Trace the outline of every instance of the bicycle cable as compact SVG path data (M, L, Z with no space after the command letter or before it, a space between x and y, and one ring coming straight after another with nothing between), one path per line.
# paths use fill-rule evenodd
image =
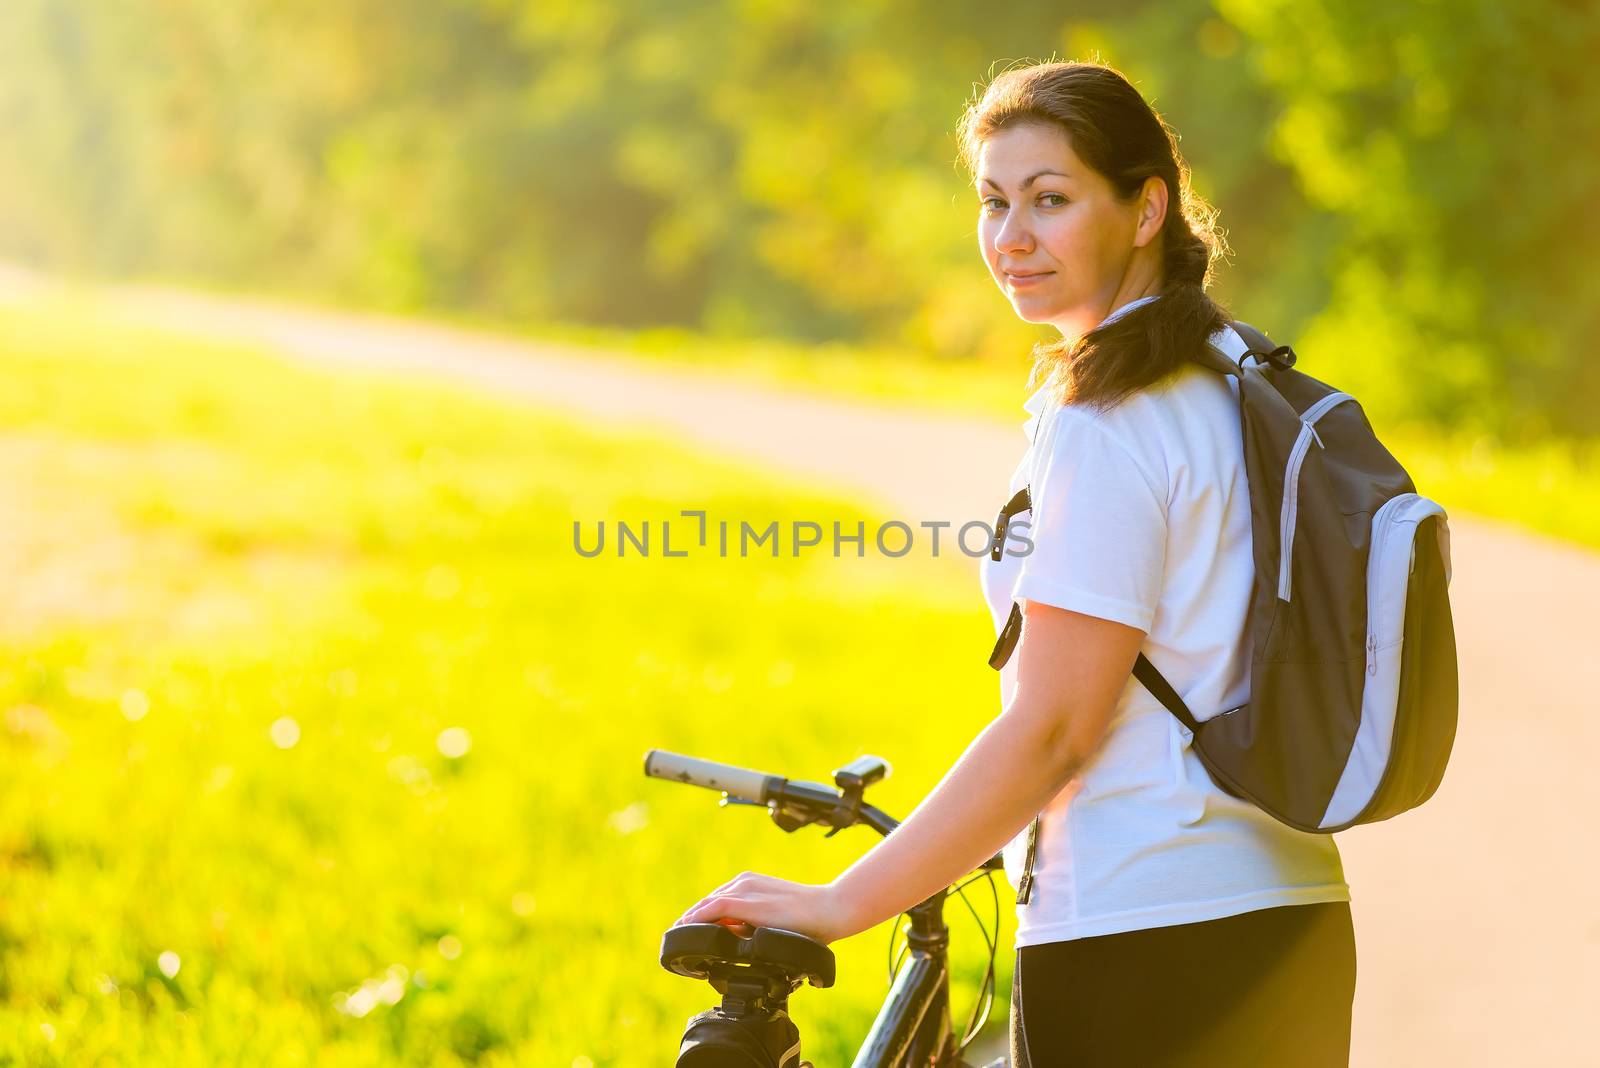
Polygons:
M994 880L995 871L989 870L971 876L954 886L952 891L960 897L977 924L990 955L977 999L969 1016L957 1053L964 1051L987 1023L997 991L996 965L1000 911L998 893ZM981 879L987 879L991 891L994 932L993 937L965 891L968 886ZM888 982L892 985L901 963L910 948L909 938L896 953L896 937L902 933L901 920L907 915L903 912L891 928L888 946Z
M891 986L906 955L910 949L909 937L896 952L895 945L896 937L904 932L905 926L901 921L908 919L908 913L903 912L897 919L895 925L891 928L889 943L889 959L887 981Z
M958 1051L963 1052L978 1035L987 1022L994 1002L997 987L996 962L1000 912L998 893L994 880L995 871L991 870L971 877L956 886L956 890L977 924L989 951L989 958L978 996L968 1020ZM994 931L992 936L965 892L966 887L981 878L987 880L991 891Z

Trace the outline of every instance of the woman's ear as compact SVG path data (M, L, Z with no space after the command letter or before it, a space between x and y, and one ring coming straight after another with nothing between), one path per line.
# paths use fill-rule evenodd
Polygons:
M1139 195L1139 215L1134 241L1134 247L1144 247L1154 240L1161 231L1165 220L1168 204L1168 190L1165 181L1158 176L1153 175L1146 178Z

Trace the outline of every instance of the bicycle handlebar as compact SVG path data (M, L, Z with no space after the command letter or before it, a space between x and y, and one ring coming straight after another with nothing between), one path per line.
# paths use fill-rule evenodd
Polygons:
M783 777L661 750L651 750L646 753L644 770L647 776L676 781L725 792L734 797L757 804L764 804L777 799L786 781Z
M863 784L846 790L821 783L793 780L777 775L652 748L645 754L644 771L647 776L720 791L742 802L767 807L783 830L792 831L814 822L822 822L837 831L861 823L887 837L900 822L875 806L862 802ZM982 870L1003 870L1003 855L998 853L980 866Z

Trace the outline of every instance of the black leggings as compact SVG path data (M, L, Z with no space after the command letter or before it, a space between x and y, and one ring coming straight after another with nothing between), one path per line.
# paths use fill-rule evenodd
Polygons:
M1011 1052L1013 1068L1102 1068L1106 1066L1200 1066L1317 1068L1348 1065L1356 960L1349 903L1335 902L1262 909L1216 920L1027 946L1018 949L1011 1007Z

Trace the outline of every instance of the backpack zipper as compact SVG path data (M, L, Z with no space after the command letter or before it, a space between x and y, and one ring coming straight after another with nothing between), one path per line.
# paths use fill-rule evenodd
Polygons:
M1314 439L1320 448L1324 446L1315 429L1315 423L1336 405L1355 398L1346 393L1335 391L1325 396L1309 407L1300 417L1302 428L1290 453L1286 470L1284 495L1280 513L1280 569L1277 598L1284 601L1291 600L1293 542L1297 519L1299 475L1306 455Z
M1418 523L1424 518L1436 514L1445 514L1437 504L1415 492L1403 492L1389 499L1374 513L1371 544L1367 566L1367 590L1369 627L1367 636L1368 676L1376 676L1378 639L1373 620L1373 604L1379 593L1380 562L1384 557L1384 547L1389 539L1389 530L1398 523L1408 521ZM1414 567L1415 539L1414 534L1410 546ZM1398 518L1396 512L1405 512Z
M1379 565L1384 545L1387 540L1387 529L1392 523L1392 514L1410 498L1415 498L1417 494L1401 493L1391 498L1379 507L1373 518L1371 541L1366 571L1368 608L1367 661L1367 675L1375 678L1377 665L1377 637L1374 620L1374 602L1378 594Z

